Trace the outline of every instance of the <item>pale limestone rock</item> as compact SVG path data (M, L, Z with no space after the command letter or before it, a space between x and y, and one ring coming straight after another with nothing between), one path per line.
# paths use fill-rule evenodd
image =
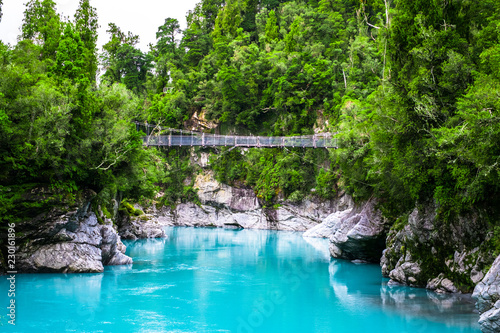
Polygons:
M443 273L442 273L437 277L428 281L426 288L432 290L433 290L439 293L455 293L459 292L458 288L454 285L452 281L445 277Z
M333 257L342 258L351 260L356 259L371 261L379 261L385 244L384 221L380 212L375 207L375 201L369 201L363 205L356 207L344 214L340 213L335 214L325 221L329 223L328 227L330 235L330 252Z
M489 333L500 331L500 256L496 258L496 259L488 272L480 283L475 288L472 297L476 299L476 307L480 314L479 322L482 332Z
M103 265L131 264L133 259L123 254L125 248L114 228L110 225L102 225L98 223L96 215L90 211L90 205L87 201L80 209L70 210L65 207L61 208L65 213L61 214L59 210L55 210L43 216L19 225L19 229L23 231L27 241L18 247L18 258L16 267L19 272L61 272L65 273L80 272L103 272Z

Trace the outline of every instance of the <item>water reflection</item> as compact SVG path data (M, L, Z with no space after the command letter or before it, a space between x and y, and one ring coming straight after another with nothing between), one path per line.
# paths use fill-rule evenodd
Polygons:
M367 270L381 270L377 265L358 265L344 260L334 260L329 264L330 283L336 295L345 306L353 308L366 307L379 307L385 311L394 313L409 320L419 317L424 317L431 321L443 323L447 326L459 327L461 332L478 329L478 315L475 311L473 299L468 295L458 295L438 294L428 290L387 284L388 280L381 277L379 280L368 277Z
M103 274L42 274L18 276L19 325L15 328L23 332L103 331L108 332L237 332L244 327L243 332L317 332L321 333L400 332L478 332L476 323L477 315L471 314L472 304L421 290L401 287L388 287L377 265L357 265L344 261L330 261L327 240L303 239L300 233L269 231L181 228L167 228L168 239L139 240L127 243L127 254L134 258L133 266L106 266ZM8 282L0 279L0 287L6 290Z

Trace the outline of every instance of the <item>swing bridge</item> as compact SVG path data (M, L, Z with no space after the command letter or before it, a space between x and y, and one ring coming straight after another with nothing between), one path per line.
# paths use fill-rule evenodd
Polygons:
M143 131L148 135L143 137L143 145L148 146L165 146L169 147L188 146L196 146L209 147L216 146L239 147L244 147L248 148L253 147L261 148L282 147L322 148L338 148L337 140L332 133L321 133L312 135L298 136L280 136L276 137L272 136L249 136L227 135L210 134L206 133L167 128L163 128L157 125L136 122L136 127L137 131Z

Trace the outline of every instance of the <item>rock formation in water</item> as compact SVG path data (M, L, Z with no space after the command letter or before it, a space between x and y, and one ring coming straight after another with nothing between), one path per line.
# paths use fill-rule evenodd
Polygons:
M480 246L486 238L486 232L487 228L485 220L480 218L479 213L456 217L453 221L444 221L437 218L437 206L432 203L420 204L407 216L401 218L392 226L386 241L386 249L381 260L382 273L396 282L417 287L423 287L440 292L470 292L474 286L484 277L486 266L493 261L486 246Z
M138 239L157 238L164 238L166 235L162 224L150 214L142 214L139 216L135 216L127 213L123 208L116 218L116 223L118 227L118 232L121 238L134 240ZM141 211L142 210L140 206L136 204L134 209Z
M132 259L124 254L126 249L110 220L101 220L102 224L92 209L90 201L95 194L90 191L86 191L79 200L69 204L60 203L49 212L42 214L31 220L16 225L16 231L20 236L17 240L17 255L16 268L18 272L103 272L103 265L115 265L132 264Z
M356 205L352 208L330 214L321 224L314 227L304 233L304 237L322 237L330 239L330 252L332 257L353 260L359 260L375 262L379 261L385 246L385 220L380 212L375 207L376 203L373 199L363 204Z
M478 283L474 290L473 297L477 299L476 307L480 314L479 322L482 332L487 333L500 332L500 256L496 258L496 259L488 272L481 282Z
M383 250L385 245L385 231L384 233L385 220L382 216L381 212L375 208L376 203L373 199L361 205L355 206L350 212L345 215L334 224L332 228L333 233L330 237L330 252L332 257L353 260L361 260L373 262L379 262Z

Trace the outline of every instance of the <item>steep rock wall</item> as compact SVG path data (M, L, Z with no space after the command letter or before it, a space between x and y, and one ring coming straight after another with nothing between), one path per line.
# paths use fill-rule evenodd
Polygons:
M400 283L417 287L423 287L440 292L470 292L475 285L484 277L487 264L493 261L487 249L481 246L487 235L487 226L485 220L477 213L457 217L452 220L444 221L437 218L438 205L432 203L420 204L407 216L401 218L392 227L386 241L386 247L381 260L382 274L391 278L392 282Z
M353 205L352 199L346 195L342 195L337 199L326 201L311 196L298 203L282 201L277 208L263 208L252 189L238 188L219 183L214 177L212 171L205 170L197 176L194 183L201 205L197 205L193 203L180 203L174 209L158 208L154 206L144 208L146 214L163 225L219 227L229 227L299 231L305 231L319 224L329 215L333 212L345 210Z
M481 329L484 333L489 333L500 332L500 256L496 258L496 259L488 272L481 282L475 287L472 297L477 299L476 306L480 314L479 322Z
M65 273L78 272L103 272L103 265L113 265L132 264L132 259L124 254L126 249L110 220L103 221L103 224L99 223L98 218L91 208L90 201L94 194L88 190L80 199L70 204L62 204L54 208L49 212L40 215L33 219L16 225L16 230L20 236L17 240L17 255L16 268L18 272L61 272Z

